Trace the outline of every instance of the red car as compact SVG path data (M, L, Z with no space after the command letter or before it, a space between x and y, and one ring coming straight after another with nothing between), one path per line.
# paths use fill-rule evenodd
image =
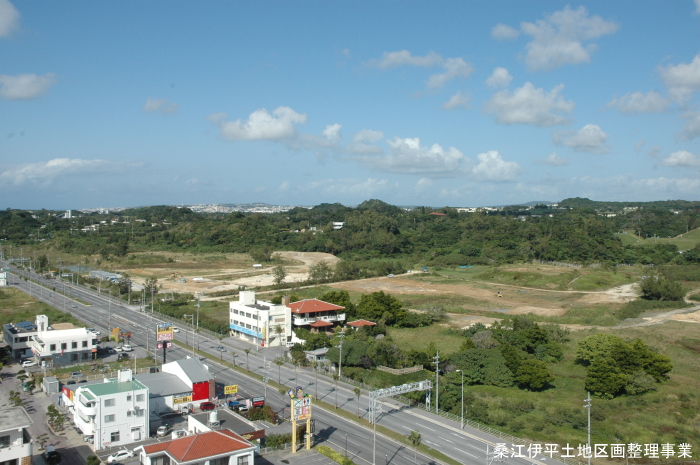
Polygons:
M216 405L214 403L210 402L204 402L200 404L200 410L203 411L209 411L214 410L216 409Z

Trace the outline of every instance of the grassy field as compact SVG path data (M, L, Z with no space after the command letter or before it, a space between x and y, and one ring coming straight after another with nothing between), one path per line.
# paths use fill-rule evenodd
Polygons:
M37 301L18 289L8 287L0 290L0 325L25 321L35 321L36 315L41 314L47 315L51 324L65 322L83 326L81 322L71 316Z
M626 231L626 233L616 235L622 240L623 245L635 245L639 244L643 245L656 244L672 244L677 246L681 251L691 249L700 243L700 229L696 229L674 237L645 238L640 240L638 236L635 236L635 231Z
M446 354L454 352L458 350L463 340L463 337L457 335L449 329L435 324L428 327L420 328L388 328L388 334L393 340L403 351L414 350L425 350L431 342L435 343L437 350Z

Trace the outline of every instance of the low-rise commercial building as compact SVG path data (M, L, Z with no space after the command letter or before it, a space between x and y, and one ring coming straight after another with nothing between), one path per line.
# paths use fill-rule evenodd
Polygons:
M38 314L36 322L36 332L32 337L29 346L33 356L37 362L48 367L82 363L95 359L98 341L95 334L84 328L78 328L62 330L53 330L49 325L48 316Z
M240 291L239 300L230 302L230 325L231 335L239 337L253 343L259 344L264 347L279 346L287 346L294 343L295 338L293 334L289 308L284 303L280 304L257 300L254 291Z
M196 464L219 465L253 465L255 446L233 431L226 430L199 433L168 441L137 447L135 451L142 465L183 465Z

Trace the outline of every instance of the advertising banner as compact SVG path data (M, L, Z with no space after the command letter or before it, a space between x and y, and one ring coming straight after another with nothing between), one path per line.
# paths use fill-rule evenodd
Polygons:
M157 336L156 340L160 342L165 341L172 341L174 338L173 323L157 323Z

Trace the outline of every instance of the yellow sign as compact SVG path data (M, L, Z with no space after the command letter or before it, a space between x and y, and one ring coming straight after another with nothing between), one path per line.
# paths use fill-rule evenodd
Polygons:
M120 328L113 328L112 331L113 334L119 334L121 332Z
M266 326L262 328L262 339L267 339L267 328Z
M173 398L173 404L175 405L183 403L192 402L192 395L188 395L190 396L174 397Z
M233 394L237 394L238 392L238 385L230 385L224 387L224 394L226 395Z

